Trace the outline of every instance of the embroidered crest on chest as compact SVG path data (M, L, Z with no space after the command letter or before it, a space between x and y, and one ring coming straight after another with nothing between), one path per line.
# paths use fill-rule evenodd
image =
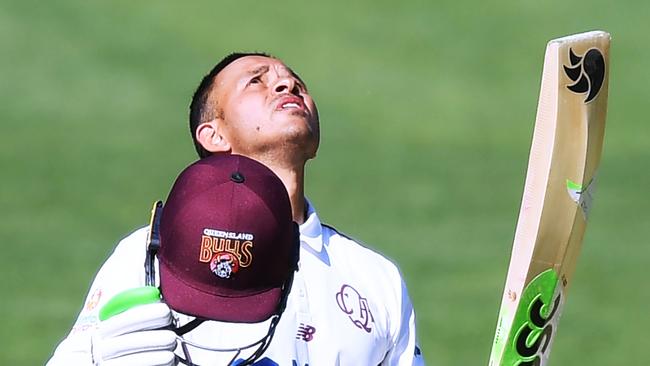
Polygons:
M356 289L349 285L344 284L336 295L336 300L339 307L348 317L353 324L358 328L368 333L370 333L374 324L374 319L369 306L367 299L362 296Z

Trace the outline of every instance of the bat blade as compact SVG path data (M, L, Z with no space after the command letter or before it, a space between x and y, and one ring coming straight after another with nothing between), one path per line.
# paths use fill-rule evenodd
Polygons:
M522 201L518 219L508 272L497 323L497 327L488 366L541 366L546 365L581 246L591 206L597 170L600 160L603 143L608 94L610 34L602 31L593 31L551 40L546 49L540 94Z

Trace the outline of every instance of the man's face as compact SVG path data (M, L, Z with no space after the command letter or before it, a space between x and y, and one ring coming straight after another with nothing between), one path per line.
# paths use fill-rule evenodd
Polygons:
M223 135L228 139L233 153L254 157L261 157L265 154L292 154L282 158L306 160L315 156L319 141L319 121L316 107L304 84L296 74L278 59L261 56L248 56L235 60L217 75L211 97L216 101Z

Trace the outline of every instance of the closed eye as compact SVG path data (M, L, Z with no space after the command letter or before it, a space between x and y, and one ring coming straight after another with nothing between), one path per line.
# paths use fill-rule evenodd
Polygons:
M262 82L261 76L258 75L250 79L247 85L250 85L261 84Z
M301 92L306 93L307 91L306 87L300 80L296 80L296 84L298 88Z

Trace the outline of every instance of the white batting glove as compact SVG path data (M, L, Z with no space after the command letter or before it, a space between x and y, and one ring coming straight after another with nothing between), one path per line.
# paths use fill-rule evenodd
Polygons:
M170 308L165 303L157 302L135 306L125 311L100 322L97 333L92 339L92 354L94 364L100 366L176 366L177 362L174 353L176 346L176 335L172 330L159 329L168 326L173 322Z

